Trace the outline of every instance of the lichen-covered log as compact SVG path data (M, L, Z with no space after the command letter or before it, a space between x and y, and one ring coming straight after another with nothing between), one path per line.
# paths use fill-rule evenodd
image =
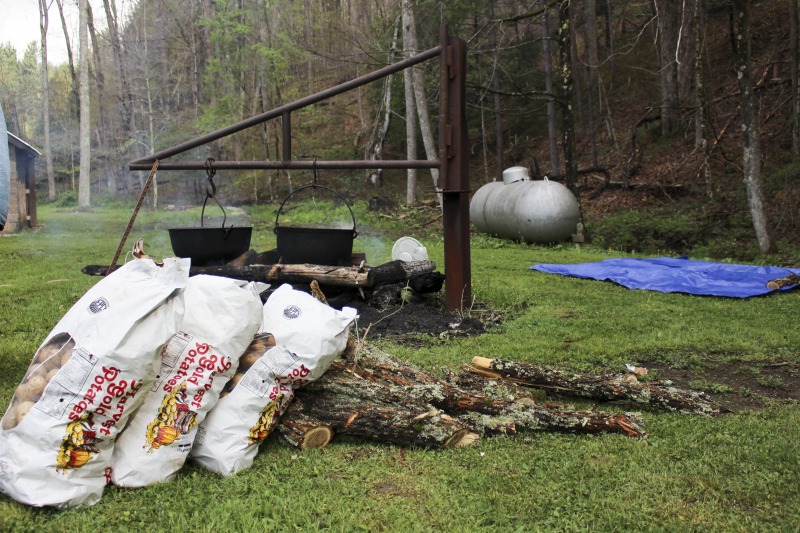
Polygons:
M784 277L771 280L767 283L766 287L772 290L775 290L800 284L800 275L795 274L791 274Z
M583 374L575 374L531 364L479 357L475 357L470 368L474 372L491 378L511 380L522 385L554 391L559 394L588 398L601 401L625 401L685 413L707 415L718 415L721 410L702 393L673 387L667 383L639 382L634 375L621 375L602 376Z
M440 411L414 402L407 402L403 404L389 404L378 401L371 401L349 395L303 388L298 391L294 400L284 415L281 422L282 426L292 425L297 417L319 421L330 426L337 435L348 435L405 446L416 446L428 448L443 448L460 446L464 442L473 442L474 438L469 429L451 417Z
M495 385L495 395L480 394L464 390L440 379L431 373L400 361L385 353L372 349L369 356L360 356L356 364L336 362L324 377L308 386L316 390L340 393L358 387L363 395L393 403L404 397L410 397L413 401L432 405L457 418L482 435L487 436L515 434L518 428L547 431L580 433L609 432L644 438L646 434L633 418L627 415L612 415L600 413L584 413L538 406L530 397L503 391L501 386Z

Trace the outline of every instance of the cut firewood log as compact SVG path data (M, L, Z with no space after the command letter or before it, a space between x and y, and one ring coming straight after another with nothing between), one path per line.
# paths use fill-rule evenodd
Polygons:
M360 357L359 362L364 369L380 379L402 387L412 396L444 410L454 416L467 417L471 426L486 436L516 433L516 428L560 432L583 433L605 432L620 433L635 437L645 437L646 433L630 415L610 415L602 413L585 413L539 406L529 395L499 391L496 386L494 395L472 393L439 379L431 373L404 363L389 355L373 351L373 357ZM367 377L361 372L360 377Z
M284 430L287 426L291 429L294 442L304 442L306 437L299 436L297 420L317 420L329 426L338 435L347 435L405 446L417 446L427 448L443 448L463 446L462 440L468 443L474 442L475 437L469 429L451 417L440 411L415 402L400 404L388 404L383 402L366 400L346 394L335 394L328 391L323 392L306 387L298 391L293 402L283 415L280 432L285 436Z
M673 387L655 382L639 382L634 375L621 375L603 376L569 373L531 364L479 357L475 357L472 361L471 371L490 378L509 380L527 386L544 389L559 394L593 399L603 401L624 401L692 414L717 415L721 412L720 406L714 405L703 393Z
M256 281L280 283L293 283L306 285L315 280L321 285L336 287L363 288L372 288L392 283L405 282L430 275L436 268L435 262L427 261L404 262L399 260L374 267L361 267L331 266L304 264L278 264L262 265L256 264L241 266L230 264L215 266L191 266L190 276L201 274L227 277L249 281ZM88 265L82 268L83 273L96 276L104 276L109 268L101 265ZM427 281L421 282L421 286L427 286ZM432 285L427 292L431 292L436 280Z
M766 284L767 288L771 290L776 290L800 284L800 275L795 274L791 274L784 277L771 280Z
M304 414L301 409L292 407L296 404L291 404L287 410L294 410L291 416L284 415L281 422L278 426L278 430L282 437L293 446L301 450L313 448L321 448L327 446L333 438L334 434L333 428L329 425L312 418Z
M376 287L405 281L423 276L434 271L437 266L431 261L409 261L395 260L387 263L370 268L368 272L368 287Z
M305 386L299 393L312 393L315 399L331 396L347 396L360 398L364 401L377 401L384 405L429 405L450 415L483 436L514 435L518 428L547 431L580 433L611 432L644 438L646 434L633 418L627 415L611 415L600 413L584 413L538 406L531 398L495 398L463 390L438 378L431 373L402 362L371 347L369 355L360 355L356 363L338 361L318 380ZM320 412L319 419L331 424L338 433L338 427Z

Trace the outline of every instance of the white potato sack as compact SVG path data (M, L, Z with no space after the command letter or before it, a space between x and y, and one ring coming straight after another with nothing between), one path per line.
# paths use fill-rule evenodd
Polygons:
M201 275L190 278L184 292L186 310L181 328L162 352L161 367L143 404L117 439L112 459L112 481L118 486L139 487L169 480L183 466L193 443L197 428L217 401L223 387L233 375L240 357L253 339L262 322L262 306L259 294L262 284L245 282L228 278Z
M271 295L264 306L264 319L267 323L242 356L236 373L223 392L223 396L201 425L190 456L196 462L212 471L228 476L251 465L257 453L259 444L267 437L293 398L295 389L321 376L339 354L345 349L350 327L356 316L355 309L345 307L341 312L323 304L306 293L294 290L288 285L283 285Z
M71 507L92 504L99 499L108 480L115 437L141 402L154 379L162 348L178 330L184 313L183 288L188 280L189 260L170 258L161 267L149 259L137 259L129 262L96 284L64 315L39 348L0 425L0 490L17 501L35 506Z

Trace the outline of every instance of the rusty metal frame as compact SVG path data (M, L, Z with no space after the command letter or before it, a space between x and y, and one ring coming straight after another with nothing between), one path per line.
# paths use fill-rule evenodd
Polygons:
M438 46L388 66L207 134L133 161L129 163L130 170L148 170L159 160L158 170L205 170L206 161L163 161L166 159L270 120L282 118L282 161L213 161L214 169L246 170L255 169L424 169L439 168L438 188L442 198L446 286L445 284L445 307L450 313L469 306L471 298L471 266L469 244L469 197L468 144L466 117L466 42L451 35L444 24L440 30L440 42ZM436 57L440 58L440 97L439 158L435 160L386 160L292 161L292 112L362 86Z

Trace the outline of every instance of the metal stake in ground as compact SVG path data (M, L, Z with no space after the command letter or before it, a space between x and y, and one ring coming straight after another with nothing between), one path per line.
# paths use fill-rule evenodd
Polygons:
M157 158L154 162L149 175L146 181L128 224L124 232L120 243L116 251L112 261L107 271L106 276L110 275L115 269L122 250L128 237L135 219L147 193L150 185L159 165L159 161Z

